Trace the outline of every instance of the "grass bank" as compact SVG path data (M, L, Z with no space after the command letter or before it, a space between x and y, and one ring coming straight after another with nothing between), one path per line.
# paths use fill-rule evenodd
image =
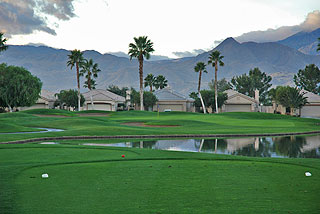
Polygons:
M34 138L68 136L95 136L136 135L167 135L190 134L244 134L289 133L320 131L319 120L299 118L283 115L278 115L262 113L226 113L205 115L196 113L172 112L163 113L134 111L126 112L105 112L97 111L71 112L59 110L46 110L33 110L14 113L0 114L0 142L10 141ZM63 129L66 131L51 133L44 133L6 134L4 133L26 131L34 131L36 128L52 128ZM148 125L147 127L135 126L126 125L133 122L136 123L142 123Z
M320 188L320 159L295 159L255 158L197 153L178 152L143 149L80 146L65 142L67 144L47 145L34 144L16 145L0 145L0 213L132 213L300 213L318 213L320 206L319 192ZM49 173L49 179L40 178L43 173ZM303 174L309 170L313 176L307 177ZM125 154L125 158L120 157Z

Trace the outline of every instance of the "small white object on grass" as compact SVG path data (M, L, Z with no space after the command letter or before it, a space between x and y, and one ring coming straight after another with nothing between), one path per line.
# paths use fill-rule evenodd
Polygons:
M309 172L305 172L305 176L311 176L313 175Z
M48 178L50 176L47 174L42 174L42 178Z

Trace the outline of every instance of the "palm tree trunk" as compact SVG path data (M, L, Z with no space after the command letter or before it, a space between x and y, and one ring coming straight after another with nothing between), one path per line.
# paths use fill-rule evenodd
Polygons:
M90 97L91 101L91 104L92 110L95 110L93 100L92 93Z
M200 90L198 93L202 106L204 114L206 114L206 108L203 100L201 95Z
M144 110L143 99L143 57L141 54L139 57L139 69L140 85L140 110L142 111Z
M204 142L204 139L201 139L200 146L198 152L201 152Z
M9 112L12 113L12 108L8 103Z
M77 74L77 78L78 92L78 111L80 111L80 87L79 72L79 65L80 64L76 63Z
M150 86L150 91L152 94L152 83Z
M201 95L200 90L201 80L202 72L200 69L199 73L199 77L198 88L198 94L201 101L202 106L204 114L206 114L206 109Z
M218 63L216 60L215 65L215 87L214 85L215 91L215 101L216 113L218 113L218 107L217 98L218 94L217 89L217 70L218 72L217 63Z
M88 72L88 82L87 86L88 84L88 88L91 92L91 74L92 73ZM90 96L91 102L91 106L92 110L95 110L94 107L92 94L92 92Z

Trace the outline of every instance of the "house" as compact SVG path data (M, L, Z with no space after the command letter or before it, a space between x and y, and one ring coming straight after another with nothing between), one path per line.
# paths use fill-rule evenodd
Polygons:
M293 113L296 115L300 115L302 117L316 117L320 118L320 96L311 92L309 92L305 90L301 90L300 94L301 93L304 93L304 97L307 97L307 101L308 103L300 109L295 109L297 110ZM282 114L290 114L290 108L286 108L279 104L275 104L274 102L274 111L279 113Z
M117 111L118 107L118 104L124 104L125 102L125 98L116 94L113 93L107 90L99 89L95 89L82 94L85 98L85 102L83 106L83 110L96 110L113 111ZM93 106L91 105L91 101L93 102Z
M225 103L221 108L222 112L254 112L258 111L259 101L259 94L257 90L256 93L256 99L253 98L233 90L230 89L225 91L226 94L227 92L228 97L227 101Z
M39 97L35 104L29 107L19 107L18 110L20 111L34 109L53 109L54 107L54 103L56 100L55 93L43 89L41 90L40 99Z
M179 111L190 112L194 112L194 104L193 106L194 101L193 99L185 97L185 96L177 92L172 90L169 86L165 88L155 92L154 94L157 98L158 100L154 106L153 105L153 110L161 112L168 111Z
M297 112L302 117L319 117L320 119L320 96L311 92L309 92L305 90L301 90L302 93L306 93L303 95L308 98L307 99L308 103L304 106L301 108L300 113L298 109Z

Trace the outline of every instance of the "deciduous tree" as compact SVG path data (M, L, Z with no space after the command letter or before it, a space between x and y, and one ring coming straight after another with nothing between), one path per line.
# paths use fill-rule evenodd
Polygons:
M148 109L149 107L153 107L156 104L157 100L156 96L151 92L144 91L144 97L143 95L144 100L143 101L144 107ZM136 104L139 105L140 105L140 98L139 94L136 90L132 88L131 91L131 102Z
M69 89L71 90L61 90L59 94L58 92L56 95L58 98L59 99L55 102L55 106L60 105L60 107L65 106L69 107L76 108L78 103L78 95L76 90L75 90ZM81 93L80 98L80 106L83 106L85 99Z
M105 89L120 96L125 97L126 97L126 91L130 89L127 87L122 87L121 90L118 86L114 85L109 85L107 89Z
M316 94L320 94L320 71L318 67L313 64L309 64L311 65L307 65L304 70L300 69L297 74L298 75L294 75L294 81L296 85L296 86L300 88Z
M259 90L259 99L260 103L267 104L268 102L268 90L272 85L271 83L272 77L268 75L264 72L261 72L259 68L254 68L249 71L249 75L245 74L244 74L240 76L236 76L232 78L231 83L234 89L239 92L248 96L253 97L255 96L255 90Z
M27 70L21 67L13 66L8 66L5 64L0 64L0 104L3 107L8 107L11 113L14 107L30 106L34 104L40 96L41 91L42 83L38 77L34 76Z
M206 108L212 107L211 108L215 111L216 111L215 106L215 100L212 98L216 97L211 95L214 94L215 96L215 92L212 90L201 90L202 97ZM218 92L217 96L217 100L218 108L221 108L225 103L228 98L227 94L222 92ZM195 107L199 107L201 106L201 102L199 97L198 97L196 92L191 92L193 93L190 93L189 97L193 98L195 101Z
M217 81L217 88L218 92L223 92L227 90L232 89L232 87L230 83L224 78L221 78L223 79ZM214 90L214 80L212 79L208 84L209 88L212 90Z

